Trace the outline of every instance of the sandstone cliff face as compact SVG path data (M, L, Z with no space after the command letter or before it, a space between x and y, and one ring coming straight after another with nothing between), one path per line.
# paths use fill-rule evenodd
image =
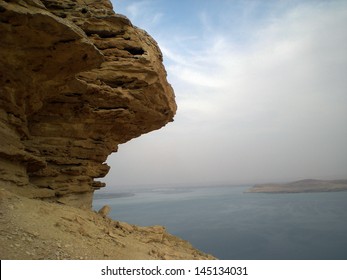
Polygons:
M176 110L173 91L166 79L166 73L162 63L162 55L155 41L144 31L133 26L128 19L113 12L111 3L107 0L20 0L0 1L0 184L14 192L32 198L38 198L84 208L90 208L94 190L103 187L103 183L93 180L105 176L109 170L105 162L110 153L116 151L118 145L142 134L160 128L172 120Z

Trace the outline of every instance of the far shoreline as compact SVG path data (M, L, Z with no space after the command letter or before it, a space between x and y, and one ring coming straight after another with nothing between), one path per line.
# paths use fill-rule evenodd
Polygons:
M288 194L293 193L315 193L334 192L338 192L347 191L347 180L324 180L307 179L303 180L281 184L270 183L268 184L258 184L244 192L247 193L266 193L279 194L284 193Z

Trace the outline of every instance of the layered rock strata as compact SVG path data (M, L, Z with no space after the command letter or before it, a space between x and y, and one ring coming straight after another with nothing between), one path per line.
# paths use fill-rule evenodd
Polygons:
M176 110L173 91L166 79L166 73L162 63L162 55L156 42L144 31L133 26L127 18L113 12L111 3L107 0L59 0L55 1L43 0L26 0L6 1L0 0L0 179L0 184L13 192L32 198L38 198L84 208L91 208L93 191L105 185L95 180L106 175L110 168L105 162L109 153L117 151L118 145L140 135L160 128L172 120Z

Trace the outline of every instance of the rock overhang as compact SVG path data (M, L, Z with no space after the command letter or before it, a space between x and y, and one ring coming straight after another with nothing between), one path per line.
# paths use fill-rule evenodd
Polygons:
M126 17L114 13L111 4L108 0L92 1L74 1L68 0L48 1L40 0L4 1L0 0L0 91L0 133L1 137L0 160L0 180L13 191L28 196L85 208L91 208L93 191L105 185L93 179L103 177L110 171L105 162L110 153L117 150L117 146L143 134L160 128L172 120L177 108L172 87L167 81L160 50L156 42L144 31L133 26Z

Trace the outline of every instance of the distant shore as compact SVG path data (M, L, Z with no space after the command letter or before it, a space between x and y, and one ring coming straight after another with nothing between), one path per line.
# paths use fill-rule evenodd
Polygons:
M247 190L246 193L301 193L324 192L332 192L347 191L347 180L322 180L306 179L302 180L293 182L278 184L275 183L261 184L254 185L251 189Z
M96 199L108 199L119 198L130 197L135 196L135 193L129 192L121 192L117 193L95 193L93 198Z

